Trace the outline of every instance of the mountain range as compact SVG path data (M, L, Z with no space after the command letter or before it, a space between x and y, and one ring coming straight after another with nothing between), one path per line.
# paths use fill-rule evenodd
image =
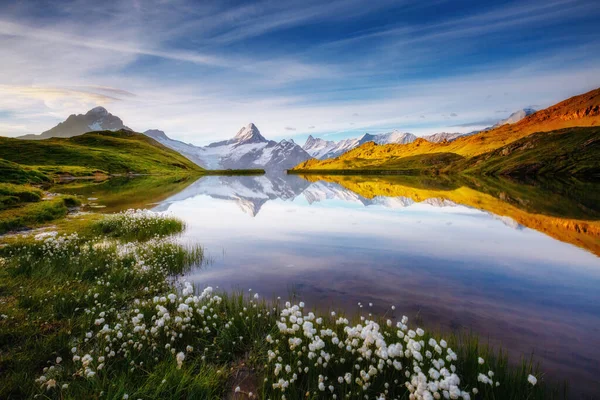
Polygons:
M304 145L300 146L290 139L278 142L265 139L254 124L251 123L239 130L232 139L212 143L206 146L198 146L173 139L161 130L151 129L144 132L145 135L157 141L164 146L178 152L202 168L216 170L239 169L263 169L267 171L284 171L312 158L323 160L335 158L370 141L378 145L393 144L410 144L419 139L413 134L396 130L387 133L377 134L365 133L362 137L345 139L335 142L309 136ZM130 130L120 118L110 113L104 107L95 107L84 114L72 115L51 129L38 135L26 135L18 138L22 139L37 140L51 138L68 138L92 131L105 131ZM454 141L459 138L477 133L477 131L469 133L448 133L444 132L424 137L424 139L434 143ZM529 108L514 112L508 119L500 121L497 125L515 122L534 111Z
M337 142L324 140L310 135L302 148L314 158L321 160L335 158L345 153L366 143L371 142L379 145L390 144L408 144L415 141L419 138L411 133L396 130L386 133L373 135L368 133L359 138L344 139ZM432 143L450 142L459 138L474 135L482 131L479 130L466 133L454 133L442 132L422 137L420 138ZM491 127L484 129L484 131L507 124L513 124L530 115L537 110L529 107L517 111L511 114L508 118L501 120Z
M304 150L292 140L282 140L278 142L265 139L254 124L250 124L244 127L231 139L213 143L203 147L188 144L168 138L164 132L156 130L143 132L165 146L179 152L203 168L215 170L236 169L263 169L267 171L283 171L311 158L311 155Z
M597 177L600 173L599 145L600 105L600 88L568 99L537 112L529 108L515 113L495 126L477 133L435 143L420 137L408 144L388 144L378 145L372 142L365 143L334 158L307 161L294 168L294 172L331 173L336 170L387 173L448 173L470 171L477 173L500 175L558 174Z

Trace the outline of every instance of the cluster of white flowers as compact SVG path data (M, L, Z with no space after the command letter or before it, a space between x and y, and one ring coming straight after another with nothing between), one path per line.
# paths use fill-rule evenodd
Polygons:
M481 370L467 380L458 369L458 356L445 340L436 339L419 327L411 328L405 315L398 320L361 317L354 322L335 312L322 316L306 311L304 303L292 304L288 302L281 307L262 301L258 294L233 296L216 293L211 286L198 291L187 281L179 285L168 279L180 249L176 243L157 239L142 243L123 243L107 240L82 241L77 235L45 237L40 245L42 257L71 257L76 264L84 257L104 260L91 272L93 277L85 294L74 300L73 315L82 315L86 323L84 334L74 338L69 361L55 358L36 381L44 392L66 390L74 378L96 387L113 375L126 371L143 374L161 363L167 363L183 373L194 366L196 361L219 364L235 361L256 347L256 341L266 340L264 397L286 399L286 394L303 392L307 398L361 398L425 400L450 399L470 400L483 390L493 389L501 384L480 356L476 362ZM157 217L146 212L130 211L125 213L130 223ZM137 287L136 297L127 297L126 287ZM65 309L69 295L62 294L64 302L55 302ZM527 379L532 386L538 380L531 374ZM476 382L477 386L467 386L464 381Z
M177 219L167 214L143 209L131 209L115 214L108 215L100 221L98 221L98 225L104 233L116 233L118 234L140 232L156 232L157 237L176 233L170 230L163 232L161 228L166 224L169 224L174 222L183 226L183 221Z
M303 304L293 305L288 302L282 310L277 325L279 334L267 336L267 342L274 346L268 352L268 367L272 373L267 378L267 383L285 399L285 391L297 390L293 385L301 381L303 386L314 387L316 395L322 392L333 398L366 397L391 398L400 397L408 391L410 399L428 400L435 399L471 399L471 393L461 388L461 382L456 368L457 355L443 339L439 341L426 335L422 328L410 329L407 324L409 319L405 316L395 324L388 319L383 327L375 321L363 317L358 325L351 325L345 317L335 318L335 312L330 319L318 317L312 312L304 313ZM372 392L384 388L382 392ZM476 393L477 389L473 388L472 393ZM310 382L314 379L314 386Z
M260 323L260 319L267 320L271 312L258 307L254 297L245 300L240 309L232 310L222 303L222 297L215 294L212 287L207 287L197 295L190 282L184 282L179 291L174 291L141 299L134 300L131 308L126 310L111 308L100 303L85 312L90 314L92 323L88 332L82 338L78 338L76 344L71 350L73 364L77 367L74 375L87 379L101 379L106 374L110 374L111 369L125 366L132 372L146 368L171 357L177 369L182 369L189 357L197 359L225 357L224 350L214 346L213 341L217 334L228 334L235 339L229 343L234 346L242 345L245 335L250 336L247 332L250 320L254 323ZM226 310L232 311L229 315Z

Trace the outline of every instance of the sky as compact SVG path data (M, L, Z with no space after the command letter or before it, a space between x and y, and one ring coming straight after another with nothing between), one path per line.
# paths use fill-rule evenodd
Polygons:
M0 135L13 136L46 131L72 114L81 114L96 106L103 106L134 130L161 129L173 138L200 145L232 137L241 127L253 122L268 139L292 138L301 144L309 134L331 140L396 130L422 135L440 132L467 132L491 125L522 107L543 108L568 97L600 87L600 3L596 0L523 0L519 1L405 0L261 1L257 2L166 0L119 0L115 1L61 0L31 1L0 0Z

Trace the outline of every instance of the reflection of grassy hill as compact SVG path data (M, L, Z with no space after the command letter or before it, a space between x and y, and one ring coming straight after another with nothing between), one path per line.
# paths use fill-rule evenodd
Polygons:
M596 183L583 182L572 179L563 180L555 178L542 179L517 180L484 176L476 176L458 176L455 181L459 184L490 195L529 213L540 214L562 218L589 220L600 220L600 185Z
M490 166L489 172L497 174L526 173L590 173L600 169L600 157L598 146L594 145L586 149L589 163L582 169L578 168L579 159L572 157L563 158L565 154L560 151L548 154L543 152L560 150L560 146L554 146L550 141L557 140L568 143L575 150L585 143L578 140L585 135L598 137L598 130L583 130L575 127L600 126L600 88L591 92L577 96L535 113L514 124L509 124L471 136L460 138L451 142L431 143L423 139L418 139L412 143L403 145L399 144L379 145L369 142L334 159L322 160L312 159L300 164L293 169L297 172L306 171L353 170L357 169L366 170L429 172L440 169L440 165L446 161L445 166L456 162L456 168L450 167L454 172L461 167L469 168L472 157L495 158L497 163L503 164L500 159L515 152L510 144L537 132L554 132L548 135L538 135L530 142L520 142L530 144L520 148L520 155L526 154L524 161L517 155L511 156L506 168L495 168ZM528 169L540 154L546 154L545 160L551 162L560 161L556 168L550 167ZM572 140L562 135L572 135L578 137ZM533 148L539 146L539 151ZM467 160L459 161L462 157ZM521 167L520 162L526 163Z
M106 212L113 212L131 208L144 208L149 204L161 201L182 190L195 181L193 177L186 176L182 177L174 176L143 176L133 178L119 177L101 182L83 182L79 181L57 185L51 189L56 192L80 196L84 199L91 198L98 198L97 203L107 207L100 210Z
M469 186L458 186L449 190L442 189L407 186L402 177L329 176L311 175L303 177L310 181L323 180L336 183L366 198L372 198L376 196L397 197L407 197L417 202L432 198L444 199L492 213L496 215L509 217L522 225L539 231L561 241L573 244L600 255L600 211L597 205L591 211L590 217L585 218L582 210L588 209L587 205L578 206L576 197L562 197L558 194L548 197L548 191L530 186L530 191L521 187L520 192L511 187L515 183L496 182L497 187L487 190L495 195L486 193L484 188L490 183L470 181ZM561 210L578 210L578 218L555 216L554 212ZM550 202L559 203L552 207L553 215L546 214ZM600 189L597 185L587 185L584 190ZM477 190L473 189L476 185L480 186ZM511 201L504 200L509 197Z
M0 138L0 158L52 174L62 174L87 175L95 171L112 174L127 173L158 174L200 172L202 169L178 153L163 146L154 140L144 135L124 130L114 132L110 131L91 132L71 138L55 138L44 140L34 141L4 138Z

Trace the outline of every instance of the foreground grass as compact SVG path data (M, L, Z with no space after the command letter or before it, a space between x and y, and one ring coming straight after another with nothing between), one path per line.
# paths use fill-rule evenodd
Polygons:
M175 218L157 218L155 213L150 211L138 210L129 210L118 214L110 215L93 223L90 227L91 231L99 236L114 237L130 241L136 240L141 241L149 240L154 237L162 237L171 235L183 231L185 226L183 221Z
M22 203L32 202L36 202L41 200L43 196L43 192L41 190L29 185L20 185L8 183L0 183L0 210L18 205Z
M0 398L106 398L217 399L235 392L241 397L302 399L333 398L430 398L434 397L497 399L548 399L554 397L541 382L534 386L527 382L528 374L535 373L531 361L519 367L508 366L506 357L491 352L472 338L461 338L445 341L409 324L405 317L393 320L369 315L350 317L334 313L320 317L306 309L303 303L272 303L251 292L234 294L218 293L211 288L198 290L173 278L202 261L202 250L196 247L186 248L166 238L156 239L156 235L140 235L142 225L158 234L175 233L185 228L176 220L158 215L150 225L144 212L140 218L124 214L110 217L110 238L94 235L96 222L78 226L80 234L39 234L35 237L13 239L0 249L0 370L3 376ZM241 383L236 379L243 365L250 369L249 378Z
M29 203L18 202L14 208L6 208L0 211L0 234L26 227L35 227L45 223L65 217L71 208L78 206L80 204L79 200L71 196L59 196L46 200Z

